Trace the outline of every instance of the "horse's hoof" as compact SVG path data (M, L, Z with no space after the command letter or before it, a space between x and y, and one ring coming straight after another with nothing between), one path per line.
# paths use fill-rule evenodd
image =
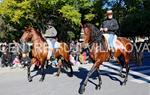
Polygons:
M29 80L28 78L28 82L32 82L32 81L31 77Z
M86 86L82 85L79 90L79 94L83 94L85 91L85 87Z
M70 77L73 77L73 74L71 74Z
M123 81L122 86L125 86L127 84L124 82Z
M39 70L39 66L36 66L36 64L33 70L35 70L33 71Z
M121 74L120 76L121 78L125 78L125 75Z
M126 84L127 80L125 80L122 84L124 87Z
M99 89L100 90L101 89L101 85L96 85L95 89L98 90Z
M41 82L43 82L43 79L38 80Z
M59 77L60 74L59 75L58 73L54 76Z
M72 76L74 75L69 73L68 76L70 77L74 77Z
M45 80L42 78L38 81L43 82Z
M48 67L50 66L46 66L46 69L50 68Z

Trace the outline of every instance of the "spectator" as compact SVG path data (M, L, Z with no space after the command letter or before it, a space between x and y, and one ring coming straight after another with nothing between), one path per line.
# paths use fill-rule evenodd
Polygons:
M21 63L20 62L18 54L13 61L13 68L20 67L21 67Z

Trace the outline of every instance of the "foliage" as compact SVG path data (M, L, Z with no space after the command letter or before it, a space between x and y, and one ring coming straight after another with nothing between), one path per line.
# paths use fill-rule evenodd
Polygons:
M61 14L62 12L63 17L69 20L71 20L71 22L77 25L79 25L80 21L81 15L78 10L76 10L73 6L66 4L68 5L63 6L59 11Z
M12 33L9 31L14 31L16 30L12 27L1 18L3 17L0 17L0 40L4 39L8 39L11 40L11 37L9 37L13 35L9 35Z
M150 26L149 22L150 20L150 16L149 18L150 12L149 13L150 6L149 8L150 1L148 0L116 0L112 2L111 1L112 9L113 9L115 18L117 18L118 22L119 22L121 27L120 28L120 33L118 33L122 36L129 36L127 37L132 36L132 37L139 36L149 36L150 29L148 27Z
M12 39L16 38L22 35L20 31L24 29L24 27L28 26L29 25L33 26L37 28L42 32L43 32L47 29L47 25L50 24L54 26L57 30L59 39L64 41L68 40L69 37L74 38L79 38L80 34L80 24L81 20L86 20L98 26L98 28L103 20L104 20L105 16L105 11L109 8L107 7L112 8L113 12L114 12L114 16L118 21L120 25L120 29L119 34L123 36L148 36L150 31L149 26L150 28L150 10L149 12L150 6L150 1L148 0L3 0L0 4L0 13L1 19L0 26L0 38L5 38L9 37ZM69 34L68 35L68 31L72 31L74 35L73 36Z
M126 0L129 2L126 2L128 10L127 9L128 14L127 14L125 18L124 16L124 21L122 23L122 27L123 25L122 29L123 35L125 34L129 34L124 36L148 36L149 36L150 30L148 27L150 26L149 22L150 20L150 16L149 18L150 12L148 11L147 10L147 5L145 5L145 3L150 4L150 2L148 2L145 0ZM126 31L127 33L124 32Z

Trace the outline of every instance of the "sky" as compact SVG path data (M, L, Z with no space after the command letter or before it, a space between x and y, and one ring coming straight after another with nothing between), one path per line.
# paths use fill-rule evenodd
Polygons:
M105 4L103 7L103 9L109 8L108 9L112 8L109 4ZM111 2L116 0L109 0L106 2Z
M111 9L114 3L119 2L119 0L107 0L107 5L106 3L103 7L103 9L107 9L105 8L110 9ZM122 7L124 5L124 1L122 1L121 3Z

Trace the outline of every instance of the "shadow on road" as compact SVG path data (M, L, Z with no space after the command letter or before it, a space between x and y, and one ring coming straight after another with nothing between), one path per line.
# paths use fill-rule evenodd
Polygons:
M57 72L57 68L53 68L52 66L48 66L48 68L44 69L44 71L45 75L50 74L52 75L53 74L56 72ZM40 69L38 70L32 70L31 73L33 72L37 72L31 77L33 78L39 75L41 75L41 73Z
M75 76L80 79L82 79L82 81L80 83L80 87L82 85L86 77L88 72L90 72L85 68L81 67L77 70L79 71L74 71L74 76ZM119 76L120 78L120 75L115 73L104 70L100 70L101 74L101 77L106 76L110 78L111 80L119 82L120 85L122 85L122 81L116 77L114 76ZM95 85L95 88L98 84L98 77L96 72L94 72L91 76L88 81L94 85ZM96 82L92 80L97 80L97 82Z

